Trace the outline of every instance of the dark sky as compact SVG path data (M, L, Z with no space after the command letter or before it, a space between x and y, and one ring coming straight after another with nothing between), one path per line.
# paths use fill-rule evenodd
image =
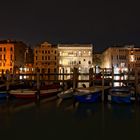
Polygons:
M4 0L0 2L0 39L13 39L25 41L28 44L35 45L43 41L47 41L53 44L64 43L94 43L96 51L101 51L113 44L120 43L133 43L140 46L140 4L139 0L134 0L130 1L126 0L73 0L8 0L10 1Z

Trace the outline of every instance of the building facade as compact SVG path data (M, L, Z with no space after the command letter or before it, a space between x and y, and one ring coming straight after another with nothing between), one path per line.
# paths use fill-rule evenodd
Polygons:
M139 78L138 72L140 72L140 48L136 47L133 45L127 45L123 46L119 46L111 47L107 49L103 52L103 60L102 67L105 68L113 68L114 75L114 80L134 80L138 82L140 77ZM115 84L113 85L118 86L123 85L123 83L121 82L115 82ZM119 74L121 75L116 75Z
M122 72L124 71L128 71L128 68L131 72L132 71L137 68L140 68L140 48L133 47L135 46L133 45L127 45L123 46L119 46L111 47L107 49L103 52L103 57L102 62L103 60L102 67L105 68L111 68L113 66L115 70L122 71Z
M20 68L20 73L25 74L32 74L34 71L33 67L34 61L34 56L33 49L31 47L27 47L24 54L24 63L23 67Z
M4 40L2 41L0 41L0 72L4 72L5 73L7 69L8 71L9 69L10 73L16 72L14 71L18 71L19 68L24 65L24 53L26 49L27 45L20 41Z
M89 71L89 67L90 69L93 65L93 45L91 44L58 44L58 49L59 55L58 60L59 58L59 73L62 73L62 69L64 69L64 73L72 73L74 68L77 68L80 73L88 73Z
M39 69L40 71L40 73L56 73L58 69L58 52L57 45L53 45L48 43L49 42L45 42L43 43L38 46L34 48L34 67L35 69Z

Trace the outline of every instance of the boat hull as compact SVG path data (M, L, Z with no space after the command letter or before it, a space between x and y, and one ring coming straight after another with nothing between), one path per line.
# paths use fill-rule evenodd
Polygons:
M90 102L95 102L99 101L101 96L101 92L100 91L96 91L98 92L94 92L86 95L74 95L76 100L80 102L85 102L83 103Z
M131 103L131 96L129 88L125 87L115 87L110 90L111 102L118 103Z
M7 91L0 91L0 99L6 99L8 95Z
M16 97L17 98L21 98L25 99L28 98L26 99L31 98L36 98L36 92L38 91L26 90L11 90L10 93L10 95Z
M62 90L59 89L50 89L46 90L40 90L40 97L46 97L44 98L55 96Z
M72 98L73 96L73 89L68 89L68 90L60 92L58 95L59 98L63 99Z
M127 96L123 97L119 96L113 96L112 94L111 99L111 101L115 103L131 103L131 96Z

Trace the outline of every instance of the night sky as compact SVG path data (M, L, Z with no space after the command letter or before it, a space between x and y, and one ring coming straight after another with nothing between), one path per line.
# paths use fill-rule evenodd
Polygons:
M0 2L0 39L12 39L25 41L25 43L35 46L37 44L42 42L47 41L53 44L64 43L91 43L95 45L95 51L101 51L110 46L114 44L123 43L127 44L128 43L137 44L135 45L140 46L140 4L139 0L133 0L131 1L125 0L72 0L14 0L4 0Z

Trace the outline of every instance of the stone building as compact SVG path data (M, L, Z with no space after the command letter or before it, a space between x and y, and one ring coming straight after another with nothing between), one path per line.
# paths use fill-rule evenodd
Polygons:
M140 48L134 47L134 45L124 45L120 46L114 46L106 49L103 53L103 57L102 62L103 60L102 67L105 68L111 68L112 66L117 70L124 71L128 71L128 68L131 72L132 71L137 68L140 68Z
M57 45L53 45L48 43L49 42L45 42L43 43L38 46L34 48L34 67L35 69L39 69L40 71L40 73L56 73L58 68L58 52Z
M59 58L59 73L62 73L62 69L64 68L64 73L72 73L74 68L77 68L80 73L88 73L89 71L89 67L90 69L93 65L93 45L91 44L58 44L58 49L59 55L58 60Z
M113 68L114 75L115 74L117 74L114 77L115 80L132 80L139 81L140 76L139 78L137 71L138 73L140 70L140 48L136 47L133 45L123 45L119 46L114 46L106 49L103 53L103 57L102 62L103 60L102 67L105 68ZM123 83L116 82L115 85L122 85ZM121 75L117 75L118 74L123 74Z
M27 45L20 41L7 40L3 40L1 41L0 42L0 72L4 72L5 74L6 70L9 70L12 74L14 71L18 71L20 67L24 65L24 53L26 49Z

